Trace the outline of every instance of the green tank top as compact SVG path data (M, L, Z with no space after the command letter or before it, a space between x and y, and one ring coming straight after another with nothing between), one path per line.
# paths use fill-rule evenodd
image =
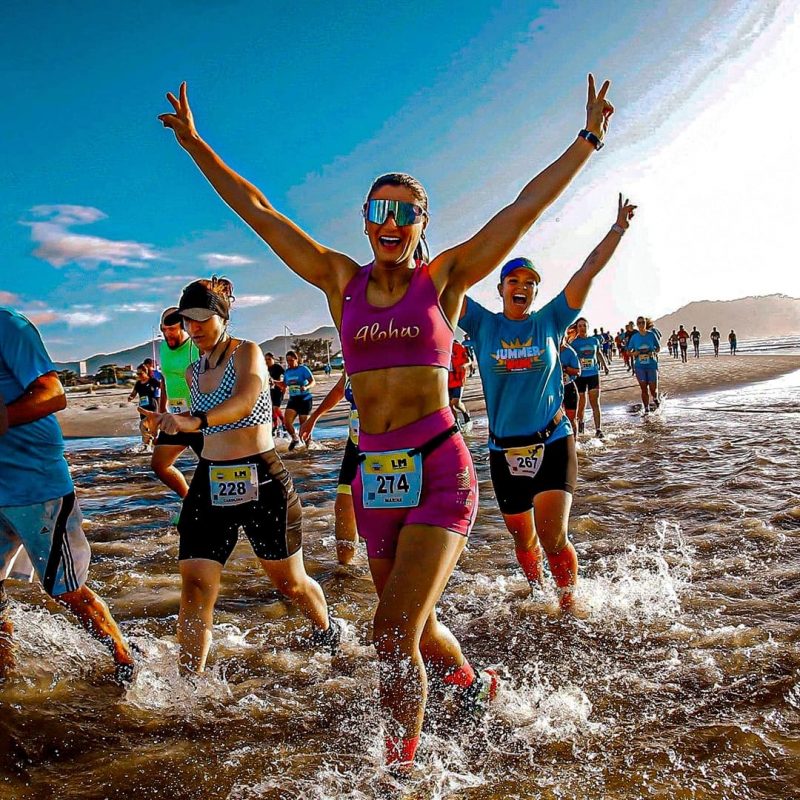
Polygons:
M167 397L167 410L171 413L181 413L189 411L190 403L190 394L185 375L187 369L191 363L199 358L199 351L190 338L177 348L171 349L164 340L160 345L160 354L161 370L165 381Z

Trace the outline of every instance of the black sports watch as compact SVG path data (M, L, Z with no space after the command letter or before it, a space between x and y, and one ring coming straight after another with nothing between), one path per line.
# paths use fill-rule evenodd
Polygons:
M578 136L584 139L594 146L595 150L600 150L604 146L604 142L597 136L591 132L585 129L583 129L579 132Z
M200 425L198 430L202 430L209 427L209 425L206 413L202 411L193 411L192 415L200 420Z

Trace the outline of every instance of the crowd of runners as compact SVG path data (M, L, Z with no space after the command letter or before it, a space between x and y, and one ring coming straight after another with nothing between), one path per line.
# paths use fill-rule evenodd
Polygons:
M232 283L223 278L196 280L185 287L176 305L162 312L160 366L141 364L130 400L138 399L144 437L153 441L152 470L183 502L177 521L181 591L177 631L180 667L187 673L203 672L211 643L214 611L222 573L242 529L269 581L310 620L310 647L336 653L343 626L330 614L322 588L304 569L301 500L275 448L275 430L287 431L290 450L311 441L317 421L344 398L349 405L349 430L334 503L337 559L349 563L363 539L377 598L372 640L377 654L387 767L402 772L414 762L430 681L451 695L467 714L481 713L497 693L498 676L491 668L472 666L455 636L437 616L437 604L465 546L478 510L478 488L472 460L461 433L471 420L463 399L464 384L478 370L486 403L491 482L520 567L533 588L542 585L547 562L564 612L574 611L579 561L567 531L577 477L576 434L583 431L587 394L596 436L601 438L600 371L606 374L617 349L640 383L645 412L659 404L657 372L661 334L642 316L614 337L602 329L591 334L581 311L593 283L613 256L634 217L636 206L620 194L608 228L556 298L534 311L541 272L527 257L506 258L519 240L561 194L602 144L614 109L606 97L608 80L598 90L589 76L585 126L563 152L471 238L432 258L427 248L428 196L419 181L404 173L388 173L372 182L361 210L373 258L366 266L317 242L272 206L264 194L225 164L197 132L183 84L178 96L167 95L173 111L160 117L224 201L266 242L290 270L322 291L340 334L346 371L315 410L312 402L313 374L294 351L286 352L286 365L228 330L235 302ZM132 679L134 659L104 602L86 587L90 553L54 413L67 402L53 365L33 324L11 309L0 309L0 666L10 659L12 626L6 611L5 578L38 578L47 592L73 612L87 630L110 648L121 683ZM469 288L498 269L502 312L489 311L468 294ZM190 483L174 465L187 447L200 459ZM453 342L457 326L468 334L463 342ZM676 338L682 348L694 332Z

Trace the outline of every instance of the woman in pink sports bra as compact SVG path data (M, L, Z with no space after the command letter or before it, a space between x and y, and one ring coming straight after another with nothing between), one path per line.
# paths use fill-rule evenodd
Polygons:
M427 692L427 673L453 691L465 711L481 711L496 692L497 677L490 669L475 673L451 632L437 619L435 607L462 552L477 509L478 496L474 470L466 446L453 427L447 385L452 336L467 289L488 275L571 181L601 143L614 108L606 98L609 81L597 92L589 75L586 126L558 159L530 181L512 203L501 210L473 237L426 262L425 229L429 221L427 195L419 182L405 174L384 175L373 183L363 207L364 227L375 257L365 268L349 257L321 245L273 207L262 192L228 167L197 133L183 83L178 97L166 94L174 112L158 117L170 129L224 201L251 227L295 273L323 291L341 338L354 398L360 414L361 465L352 488L359 534L366 539L369 562L379 601L374 620L373 639L380 663L380 691L384 720L387 767L403 773L412 765L422 725Z

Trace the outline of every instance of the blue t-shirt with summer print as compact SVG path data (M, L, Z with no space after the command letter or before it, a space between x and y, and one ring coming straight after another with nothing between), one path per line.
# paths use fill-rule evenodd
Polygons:
M504 314L491 312L467 296L466 312L458 324L471 337L477 357L487 408L490 430L499 439L522 437L534 434L546 428L561 407L563 396L562 370L559 355L560 341L566 328L577 318L580 309L570 309L563 291L541 309L518 321L508 319ZM566 415L547 441L554 441L573 433ZM490 440L489 447L497 450L502 449Z
M629 347L630 350L634 350L638 352L635 358L635 366L658 369L658 361L656 356L660 349L660 340L653 331L646 331L643 335L637 331L631 337Z
M597 339L593 336L586 337L577 337L570 342L570 346L574 349L578 356L581 369L581 377L591 377L599 374L599 357L600 345Z
M286 368L284 374L284 380L286 384L290 400L295 399L306 400L311 399L312 394L309 390L305 388L305 385L313 380L313 376L309 368L305 365L298 365L297 367L291 368Z

